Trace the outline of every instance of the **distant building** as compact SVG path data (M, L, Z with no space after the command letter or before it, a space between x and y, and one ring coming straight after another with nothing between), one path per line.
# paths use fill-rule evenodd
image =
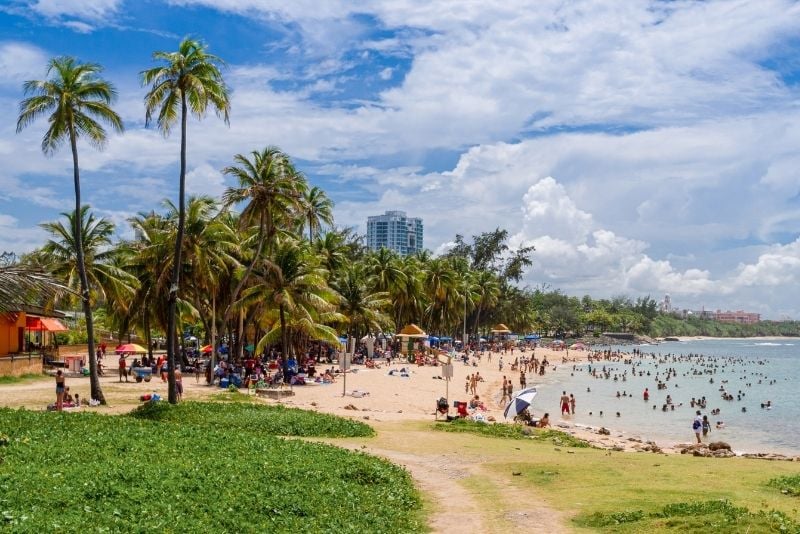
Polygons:
M670 294L666 294L663 300L659 305L660 311L663 313L670 313L673 311Z
M404 256L423 251L423 223L421 218L408 217L404 211L388 211L383 215L369 216L367 223L367 245L370 250L377 250L384 248L394 251Z
M760 322L760 314L741 311L726 311L724 312L717 310L715 317L717 321L742 324L754 324Z

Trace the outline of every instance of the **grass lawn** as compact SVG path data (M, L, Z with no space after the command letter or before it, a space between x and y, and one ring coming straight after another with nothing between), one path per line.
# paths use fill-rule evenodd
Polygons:
M17 376L0 376L0 385L4 385L24 383L42 379L42 378L46 378L46 375L39 373L30 373Z
M728 459L698 458L686 455L660 455L649 453L621 453L584 447L582 441L572 448L559 432L535 433L529 437L522 435L518 426L450 423L436 425L437 430L474 434L487 468L501 476L518 475L509 478L510 482L537 492L553 508L575 513L572 525L579 530L623 532L800 532L800 474L798 462L769 461L734 458ZM488 490L482 493L488 506L498 500Z
M53 413L0 409L0 528L20 532L78 531L245 532L408 532L424 530L418 494L405 470L386 461L323 444L284 439L275 436L371 436L373 429L360 423L312 412L240 402L212 403L186 403L174 407L159 403L126 416L107 416L90 413Z

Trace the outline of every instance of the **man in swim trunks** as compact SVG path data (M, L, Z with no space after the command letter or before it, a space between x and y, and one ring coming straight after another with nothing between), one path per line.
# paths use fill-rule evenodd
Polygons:
M564 390L560 399L561 407L561 412L562 416L570 413L570 401L569 397Z

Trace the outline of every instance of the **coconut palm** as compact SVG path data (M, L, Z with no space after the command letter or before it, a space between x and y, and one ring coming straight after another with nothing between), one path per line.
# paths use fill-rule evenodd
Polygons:
M154 52L153 59L162 65L141 72L142 85L152 87L145 97L146 123L150 124L154 119L164 135L168 136L176 121L180 118L181 134L179 189L179 218L174 250L174 259L169 291L167 341L169 379L168 398L170 403L177 403L174 371L175 363L176 310L180 280L181 255L185 220L185 187L187 146L187 121L189 112L202 119L210 105L227 124L229 120L229 94L220 71L221 60L206 51L207 46L196 40L186 38L180 42L177 52Z
M97 218L89 212L89 207L85 205L80 210L80 219L76 220L75 211L60 214L66 219L66 224L60 220L39 225L52 236L41 249L33 254L32 258L50 271L54 276L76 292L80 287L80 277L78 269L78 241L82 244L85 271L89 286L91 304L95 305L99 301L115 300L118 306L126 307L138 283L137 279L123 268L116 260L117 250L111 247L111 238L115 230L114 224L105 218ZM75 236L75 227L80 227L80 236Z
M269 253L281 225L289 226L288 216L300 208L306 185L305 179L293 166L288 156L272 145L259 151L252 151L249 158L241 153L233 157L237 164L223 169L223 173L235 177L238 181L238 186L228 188L223 195L225 205L230 206L246 202L239 219L242 229L256 225L257 230L256 250L244 274L234 290L232 300L235 301L248 279L256 263L260 260L265 244ZM227 322L231 310L229 306L224 315Z
M352 337L357 337L364 333L379 331L392 324L391 319L385 312L391 304L388 292L376 292L369 290L368 277L363 266L356 264L345 268L335 279L332 285L341 297L339 308L343 316L347 318L349 324L348 335Z
M39 305L44 301L50 301L69 291L67 287L55 280L52 275L38 268L28 266L11 265L0 267L0 313L19 311L22 307L30 305Z
M47 70L48 79L27 81L23 86L25 94L30 96L20 103L16 129L18 133L41 117L48 115L48 128L43 137L41 147L46 156L53 154L65 141L69 141L72 154L75 197L75 212L80 212L82 204L77 141L82 138L99 150L107 143L107 133L101 123L105 123L118 132L123 132L122 119L109 107L116 95L113 85L99 77L102 67L93 63L82 63L71 57L58 57L50 60ZM81 289L81 298L87 325L91 391L92 398L105 403L97 372L97 364L94 349L94 329L90 299L90 289L86 273L80 231L76 228L74 234L76 238L76 260Z
M319 235L323 223L329 226L333 224L333 202L327 196L323 190L316 186L308 190L304 197L302 208L304 212L309 234L309 241L313 244L315 236Z

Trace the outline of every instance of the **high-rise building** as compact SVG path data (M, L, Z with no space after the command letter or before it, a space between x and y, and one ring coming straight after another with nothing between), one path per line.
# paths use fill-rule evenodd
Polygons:
M397 252L402 255L414 254L423 250L423 224L421 218L408 217L404 211L388 211L383 215L369 216L367 223L367 245L370 250L377 250L381 248L386 248Z

